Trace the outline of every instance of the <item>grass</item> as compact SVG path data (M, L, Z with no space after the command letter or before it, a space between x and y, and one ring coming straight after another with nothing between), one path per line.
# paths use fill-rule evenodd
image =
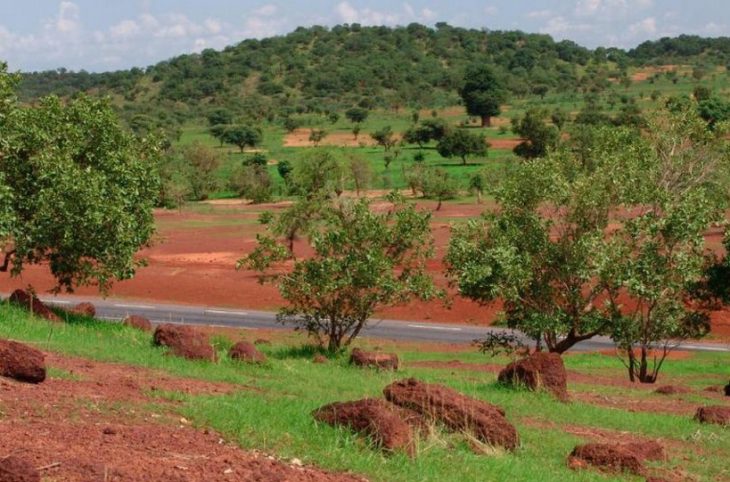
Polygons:
M494 374L456 370L408 368L409 361L457 359L474 363L505 363L507 358L488 359L474 352L446 353L420 351L415 345L380 344L397 349L407 367L397 374L352 368L344 357L331 357L328 364L313 364L310 359L318 350L302 343L296 346L277 342L261 348L270 358L266 366L239 365L224 357L231 340L216 335L212 340L220 356L220 363L191 362L164 355L164 350L151 346L150 335L116 324L73 317L65 324L49 324L4 304L0 308L0 337L23 340L45 349L66 354L163 370L174 375L237 384L241 389L230 394L194 396L175 392L155 393L154 398L179 402L180 414L198 426L214 428L243 447L259 449L284 458L296 458L328 469L353 471L375 481L490 481L515 480L568 481L641 480L627 476L604 476L592 471L570 471L564 458L581 439L563 429L570 426L627 432L671 441L674 459L659 465L664 468L681 467L703 481L728 474L723 454L730 454L730 431L721 427L701 425L684 416L647 412L632 412L577 402L562 404L543 394L508 389L496 383ZM419 443L417 458L411 459L403 455L385 456L348 431L315 424L309 413L325 403L379 395L388 383L407 376L415 376L426 381L446 384L469 395L502 406L519 431L522 446L514 453L474 454L463 437L441 431ZM730 358L727 354L697 354L692 359L667 361L664 377L728 377ZM616 358L594 354L566 356L567 368L581 372L623 376L623 369ZM634 389L610 388L612 394L642 400L648 398ZM62 378L71 376L52 367L50 376ZM572 385L571 391L593 390L589 385Z

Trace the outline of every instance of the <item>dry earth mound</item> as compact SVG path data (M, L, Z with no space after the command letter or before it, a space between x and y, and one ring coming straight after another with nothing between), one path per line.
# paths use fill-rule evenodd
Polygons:
M164 324L157 327L154 334L154 344L160 346L168 347L171 353L177 356L192 360L202 360L215 361L216 357L215 353L210 343L207 335L190 327L170 324Z
M641 475L643 471L643 465L639 456L627 450L623 447L619 445L594 443L590 443L575 447L568 460L569 466L574 469L579 468L584 468L590 465L609 472L629 472L634 474Z
M0 482L40 482L40 475L38 470L29 462L16 456L10 456L0 460Z
M701 423L706 423L722 425L730 425L730 407L722 406L707 406L698 408L694 418Z
M0 376L11 378L22 382L35 383L40 383L44 381L46 377L45 359L43 353L36 349L23 344L12 341L0 340Z
M83 302L76 305L71 311L74 315L75 314L92 318L96 316L96 311L95 307L92 303L88 302Z
M350 361L353 364L357 366L370 367L387 370L398 370L399 366L399 359L397 355L390 353L367 352L355 347L352 351Z
M50 321L59 322L62 320L35 296L23 290L19 289L13 292L8 300L12 303L29 310L36 316L49 320Z
M328 362L328 360L325 356L321 354L318 354L314 356L312 361L316 364L324 364Z
M129 315L122 320L123 325L137 329L146 332L152 332L152 325L149 319L141 316L135 315Z
M266 363L267 359L265 355L258 350L254 344L246 341L240 341L232 346L229 351L229 358L246 363L254 363L261 364Z
M567 382L567 375L562 358L556 353L537 352L527 357L511 363L500 372L498 378L500 382L513 385L523 385L532 390L546 389L562 401L568 401Z
M419 413L428 419L440 422L452 430L469 432L482 442L512 450L518 446L518 437L516 429L504 416L504 412L500 407L481 401L470 398L450 388L436 384L428 384L411 378L395 382L385 388L384 393L387 400L395 404Z
M665 385L667 386L662 386L656 389L654 393L665 395L670 395L691 393L693 391L687 387L671 385Z
M331 403L316 410L311 414L316 420L334 426L343 425L355 431L369 436L374 443L383 449L390 452L401 450L414 454L414 430L407 420L414 420L418 418L416 414L379 399L364 399L356 401Z

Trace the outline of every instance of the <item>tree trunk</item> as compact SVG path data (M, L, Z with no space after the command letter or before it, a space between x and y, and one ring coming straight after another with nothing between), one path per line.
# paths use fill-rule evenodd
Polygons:
M442 200L440 197L438 200L437 208L436 206L436 211L439 211L441 209L442 205Z
M482 115L481 118L481 127L491 127L491 116L487 115Z

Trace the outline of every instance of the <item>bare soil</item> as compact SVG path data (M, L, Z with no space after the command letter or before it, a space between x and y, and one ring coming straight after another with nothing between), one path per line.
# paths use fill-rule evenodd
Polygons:
M175 414L173 403L150 398L156 390L179 391L187 393L224 393L246 388L241 386L177 378L151 370L89 361L46 353L49 366L69 373L64 379L52 378L39 385L28 385L0 378L0 405L4 414L0 421L0 458L15 455L27 460L35 467L47 467L41 474L48 479L71 482L166 481L192 482L238 480L314 482L325 481L354 481L363 479L345 474L333 474L313 468L291 465L260 453L244 451L226 441L213 431L199 431L190 426L189 422ZM149 408L152 401L158 404L154 412Z

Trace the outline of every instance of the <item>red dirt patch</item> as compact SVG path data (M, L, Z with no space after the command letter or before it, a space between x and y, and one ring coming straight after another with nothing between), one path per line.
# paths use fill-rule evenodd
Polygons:
M690 388L682 386L670 385L666 385L657 388L654 393L665 395L687 394L693 392Z
M234 360L247 363L261 364L266 363L267 359L265 355L259 351L253 343L241 341L233 345L229 351L229 357Z
M316 410L311 414L316 420L334 426L342 425L348 427L356 432L365 434L377 445L383 449L390 452L401 450L413 455L414 451L414 432L412 423L420 419L418 414L379 399L364 399L356 401L331 403Z
M490 138L492 139L487 139L492 149L498 149L511 150L524 141L520 138Z
M350 132L330 132L326 136L318 145L325 146L352 147L367 146L373 146L378 144L365 132L360 132L357 138ZM298 128L284 136L283 147L311 147L314 145L309 139L312 129L306 128Z
M0 422L0 457L7 454L21 454L35 467L54 466L42 474L49 479L68 482L109 481L155 482L159 481L192 482L236 480L311 482L355 481L361 479L345 474L335 474L307 467L291 466L256 452L247 452L234 445L226 443L216 432L194 430L187 421L169 411L175 404L156 400L158 413L149 412L149 399L144 392L152 387L166 390L214 393L226 392L242 386L177 378L158 372L135 367L101 363L47 354L48 365L66 370L81 379L75 380L51 378L41 385L26 385L0 379L0 399L4 414Z
M399 359L397 354L389 353L367 352L355 347L352 351L349 362L357 366L374 368L386 370L398 370L399 366Z
M46 370L44 357L43 353L36 349L14 341L0 340L0 376L11 378L22 382L33 383L40 383L44 381L46 377Z
M445 386L436 384L427 384L411 378L395 382L389 385L383 390L387 400L395 404L419 413L428 419L440 422L452 430L463 431L470 433L483 442L510 450L514 450L519 442L516 428L505 418L503 409L489 403L473 399Z
M720 425L730 425L730 407L724 406L707 406L698 408L694 418L701 423L717 424Z
M168 347L171 353L177 356L192 360L202 360L215 361L216 355L210 343L207 335L188 326L175 325L171 324L164 324L157 327L154 334L154 344L160 346Z
M569 400L567 389L567 374L561 356L555 353L537 352L523 359L511 363L500 372L498 378L499 382L515 385L524 385L533 390L546 389L561 401Z
M50 321L59 322L62 320L35 296L21 289L18 289L13 292L9 298L10 303L16 304L18 306L28 309L33 314Z
M14 456L10 456L0 460L0 482L40 482L40 472L29 462L22 458Z

